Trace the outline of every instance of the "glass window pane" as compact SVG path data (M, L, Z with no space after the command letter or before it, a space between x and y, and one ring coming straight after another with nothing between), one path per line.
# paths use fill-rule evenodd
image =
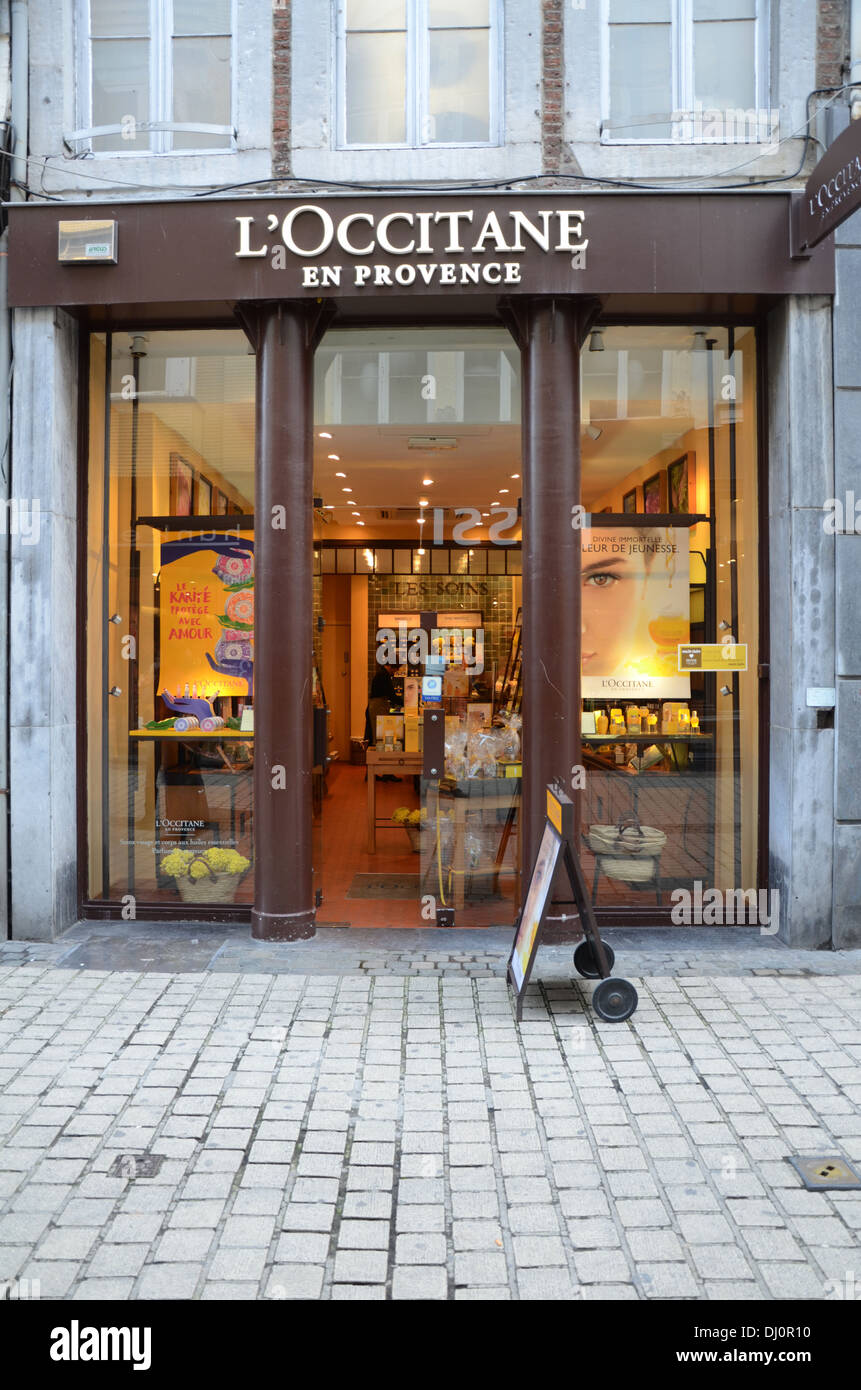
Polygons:
M429 129L426 137L429 142L480 142L489 140L489 70L488 53L489 35L487 30L437 30L429 35L430 56Z
M230 13L230 0L174 0L174 33L178 35L211 34L226 34L231 32Z
M348 30L404 30L406 26L406 0L348 0L346 21Z
M610 119L613 135L619 139L664 139L670 136L670 122L661 120L672 108L671 25L613 27L610 33Z
M706 110L732 108L752 109L756 103L754 23L750 21L698 23L695 28L695 98Z
M149 134L137 130L135 123L149 121L149 40L135 40L97 40L92 45L92 122L94 126L118 124L126 120L125 135L119 133L93 138L94 150L149 150ZM128 122L127 117L134 117L134 122Z
M489 5L488 0L435 0L428 0L428 21L431 28L444 27L450 28L455 27L486 26L490 24Z
M149 32L149 0L91 0L91 35L96 36L146 36Z
M694 0L693 7L693 13L694 21L709 20L756 19L756 0Z
M205 124L231 125L230 86L230 38L184 38L173 40L173 120L177 122L197 122ZM173 137L174 149L224 147L230 144L230 136L177 131Z
M209 717L205 709L184 707L185 698L205 701L211 714L226 721L238 716L249 695L253 671L253 537L247 529L231 539L208 531L200 519L215 502L222 515L253 510L255 395L254 363L244 334L237 330L148 332L146 355L132 362L128 335L115 334L109 363L104 339L91 339L89 532L87 540L88 644L87 693L92 736L87 749L89 812L89 892L93 898L116 902L129 893L140 903L206 902L205 883L186 872L193 854L207 855L212 871L237 872L220 901L253 902L253 739L201 734L185 739L166 723L184 712ZM126 661L107 616L116 612L136 635L136 661ZM123 397L123 382L136 373L141 393L133 402ZM169 519L179 517L185 530L170 529ZM109 395L104 391L106 366L110 369Z
M630 23L669 22L671 18L671 0L610 0L610 23Z
M352 34L348 36L346 46L346 138L349 143L368 144L399 144L406 140L406 35L393 33L372 35Z

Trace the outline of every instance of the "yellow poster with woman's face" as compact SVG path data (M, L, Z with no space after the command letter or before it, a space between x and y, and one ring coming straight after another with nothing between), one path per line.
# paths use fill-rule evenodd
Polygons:
M685 527L585 528L582 532L581 572L582 694L584 698L690 699L690 677L678 671L678 646L690 641L689 532Z

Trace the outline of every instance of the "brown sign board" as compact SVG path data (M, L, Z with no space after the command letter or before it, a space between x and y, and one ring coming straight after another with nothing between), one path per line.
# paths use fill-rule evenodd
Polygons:
M833 248L826 246L809 257L793 260L789 253L790 196L784 193L638 194L567 193L555 189L479 196L451 194L265 196L136 202L14 204L9 207L9 301L12 306L179 305L305 298L350 301L352 305L425 299L452 306L478 296L639 294L740 295L834 292ZM61 222L116 221L116 264L60 263Z
M795 255L805 254L821 242L861 206L861 121L852 121L829 147L808 178L803 195L796 200L793 243Z

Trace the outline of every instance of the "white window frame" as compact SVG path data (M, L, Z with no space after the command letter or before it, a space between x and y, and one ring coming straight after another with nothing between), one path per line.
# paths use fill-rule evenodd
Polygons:
M427 103L429 92L429 32L427 0L406 0L406 138L404 142L352 143L346 139L346 0L334 0L334 39L336 62L333 121L338 150L416 149L431 150L499 147L503 142L502 93L504 89L502 0L489 0L489 137L487 141L441 142L425 139L423 134L428 122Z
M122 125L94 127L92 123L92 38L90 24L90 0L78 0L76 11L76 109L79 128L63 137L76 155L87 155L93 158L140 158L144 156L218 156L235 153L239 146L235 124L224 126L201 123L183 123L159 118L159 113L169 113L173 104L173 66L171 56L173 32L173 0L149 0L150 67L149 72L149 109L157 118L138 124L137 129L150 136L145 148L140 141L129 142L130 149L93 149L92 138L121 132ZM204 133L230 136L229 143L219 147L175 148L171 136L175 133ZM230 43L231 49L230 106L232 122L237 109L235 42L237 30L237 0L230 0Z
M670 0L671 16L672 89L670 93L671 104L667 113L667 121L677 112L686 113L694 111L694 42L693 0ZM693 133L687 137L638 137L623 133L614 136L611 124L610 33L610 0L601 0L602 53L600 138L603 145L675 145L687 146L753 143L740 137L734 139L698 138ZM769 58L769 0L756 0L754 53L755 63L755 97L757 110L767 109L770 85Z

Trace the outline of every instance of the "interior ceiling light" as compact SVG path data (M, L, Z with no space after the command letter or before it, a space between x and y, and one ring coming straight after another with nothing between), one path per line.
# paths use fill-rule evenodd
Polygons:
M488 512L482 512L482 516L485 517L489 517L490 513Z
M425 523L425 518L422 517L417 520L417 524L422 527Z
M327 456L329 460L336 461L340 461L340 456L334 453L332 453Z
M343 471L339 471L335 473L335 476L341 478L345 478L347 475Z
M594 329L590 335L589 352L602 352L605 350L603 338L603 330L599 329Z
M319 438L324 439L332 439L332 433L325 431L321 431L319 434Z
M500 488L499 490L500 494L505 494L509 493L510 490L507 488Z
M429 505L429 499L425 498L420 498L418 503L419 507L424 508Z
M420 556L424 556L425 552L426 551L422 548L421 548L417 550L417 555Z
M425 477L427 478L423 478L422 483L423 486L429 486L433 485L434 480L431 478Z
M363 526L365 525L364 521L359 520L361 521L356 522L357 526Z
M521 478L519 473L515 473L511 475L512 480L513 479L517 479Z
M341 490L346 493L350 493L352 492L352 488L350 487L345 487Z

